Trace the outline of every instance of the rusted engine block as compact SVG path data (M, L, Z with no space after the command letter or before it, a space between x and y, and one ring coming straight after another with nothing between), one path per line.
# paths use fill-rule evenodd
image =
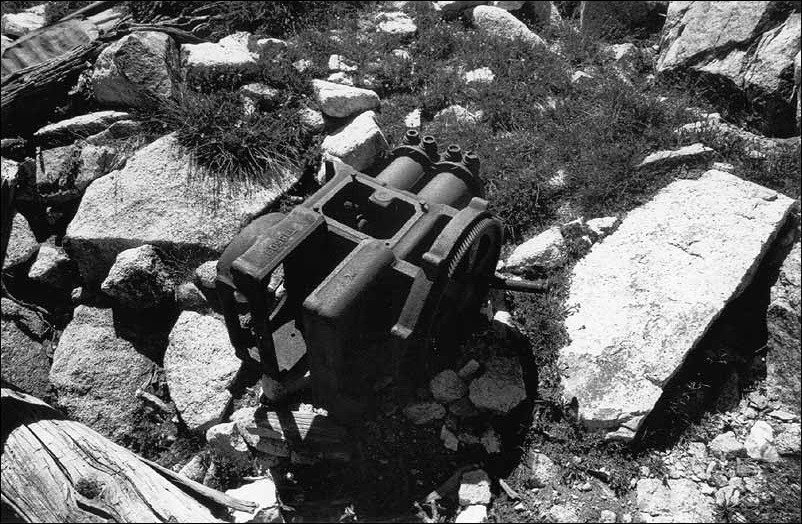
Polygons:
M280 379L276 353L284 343L299 343L286 337L286 326L294 324L306 344L306 356L296 366L308 364L313 384L324 406L336 417L347 420L361 412L372 393L372 381L382 374L397 372L412 348L435 338L441 351L458 339L485 298L499 258L503 229L502 223L488 212L478 177L479 158L451 144L442 156L433 137L407 131L404 144L394 150L392 162L373 178L343 165L325 164L330 181L287 215L273 213L255 220L233 240L218 263L217 289L232 342L240 359L254 360L247 350L255 345L264 374ZM250 312L251 327L242 326L238 312L238 295ZM275 276L282 267L284 292L276 292Z

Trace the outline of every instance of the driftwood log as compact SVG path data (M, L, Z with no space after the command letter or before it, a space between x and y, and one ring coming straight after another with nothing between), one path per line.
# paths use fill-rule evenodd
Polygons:
M2 408L2 459L0 469L0 493L3 505L23 520L29 522L224 522L225 507L251 512L257 509L255 504L233 498L189 480L139 457L130 451L110 441L85 425L65 419L59 412L35 397L4 387L1 394Z

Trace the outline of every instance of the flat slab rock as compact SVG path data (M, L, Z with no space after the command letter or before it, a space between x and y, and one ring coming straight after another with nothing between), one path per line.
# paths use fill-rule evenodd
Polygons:
M663 388L724 308L749 282L793 206L792 199L724 172L708 171L697 180L679 180L666 187L649 203L629 213L617 231L592 249L590 253L575 266L567 305L574 311L565 321L571 343L560 351L560 366L567 399L578 398L580 418L591 428L629 428L632 437L662 394Z

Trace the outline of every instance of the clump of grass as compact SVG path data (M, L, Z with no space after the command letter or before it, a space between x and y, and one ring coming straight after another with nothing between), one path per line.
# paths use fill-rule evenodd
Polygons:
M236 92L226 91L203 93L186 91L181 102L163 105L158 120L177 133L178 142L192 152L197 174L210 175L219 180L247 185L253 183L269 185L276 173L288 172L301 172L315 155L316 148L300 123L297 104L285 104L270 112L244 113L241 100Z

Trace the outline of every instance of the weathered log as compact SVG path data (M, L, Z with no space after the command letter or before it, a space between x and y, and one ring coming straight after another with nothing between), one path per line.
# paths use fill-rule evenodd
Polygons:
M4 387L0 396L2 421L2 464L0 468L0 492L3 504L27 522L223 522L212 510L213 505L207 505L184 490L188 488L197 496L199 491L186 483L179 487L132 452L110 441L85 425L65 419L60 413L39 399ZM252 511L257 506L205 488L204 500Z

